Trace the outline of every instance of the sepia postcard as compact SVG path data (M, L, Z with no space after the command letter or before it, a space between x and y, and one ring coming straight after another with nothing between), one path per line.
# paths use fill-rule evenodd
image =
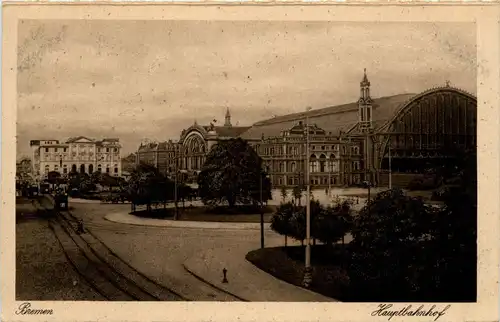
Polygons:
M401 5L274 3L28 3L8 2L3 5L2 63L1 272L1 321L499 321L499 116L499 69L500 9L493 4Z

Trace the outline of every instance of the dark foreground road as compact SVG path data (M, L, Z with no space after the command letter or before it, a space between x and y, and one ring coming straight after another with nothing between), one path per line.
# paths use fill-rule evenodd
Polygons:
M49 228L47 220L34 216L35 209L29 200L19 200L16 206L16 279L15 284L16 300L20 301L37 300L66 300L70 301L83 300L89 300L93 301L105 299L93 290L77 273L66 258L54 234Z

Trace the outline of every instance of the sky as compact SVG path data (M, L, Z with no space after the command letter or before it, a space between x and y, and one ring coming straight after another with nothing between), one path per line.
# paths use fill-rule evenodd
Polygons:
M433 87L443 86L448 79L453 86L476 94L476 40L475 25L467 23L363 23L280 21L142 21L99 20L20 20L18 29L17 128L17 156L29 155L29 139L64 139L81 135L93 138L120 137L124 156L135 151L143 139L158 140L178 139L181 131L194 123L207 124L214 119L223 124L226 108L230 108L233 125L249 125L274 116L303 111L306 107L319 108L356 101L359 95L359 83L366 67L373 97L420 92Z

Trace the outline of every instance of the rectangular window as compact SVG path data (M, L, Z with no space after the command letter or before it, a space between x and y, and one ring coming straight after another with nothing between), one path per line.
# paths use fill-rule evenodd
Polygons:
M49 148L45 148L45 152L49 152Z
M58 150L58 148L54 148L54 151L57 152Z
M109 152L109 148L106 148L106 152Z

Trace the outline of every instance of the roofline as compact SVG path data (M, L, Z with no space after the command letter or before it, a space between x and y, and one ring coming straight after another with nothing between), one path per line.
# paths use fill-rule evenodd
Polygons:
M391 117L387 120L380 126L379 126L377 130L386 128L388 126L398 118L402 111L403 111L414 102L428 95L439 92L445 90L451 91L467 97L477 102L477 97L470 93L462 89L451 86L441 86L439 87L434 87L417 94L409 99L405 102L401 104Z
M278 116L275 118L271 118L254 123L253 126L258 126L267 125L268 123L275 124L283 123L297 120L301 115L304 119L306 116L313 117L318 117L326 115L348 112L358 109L357 101L352 101L354 102L345 103L337 105L319 108L320 109L313 109L309 111L299 112L288 114ZM372 98L372 99L377 107L376 101L378 100L396 97L406 95L419 95L414 93L399 93L401 94L382 96L383 97ZM347 107L352 104L356 105L351 108L341 111L335 111L334 108ZM293 119L277 120L276 122L276 118L289 118Z

